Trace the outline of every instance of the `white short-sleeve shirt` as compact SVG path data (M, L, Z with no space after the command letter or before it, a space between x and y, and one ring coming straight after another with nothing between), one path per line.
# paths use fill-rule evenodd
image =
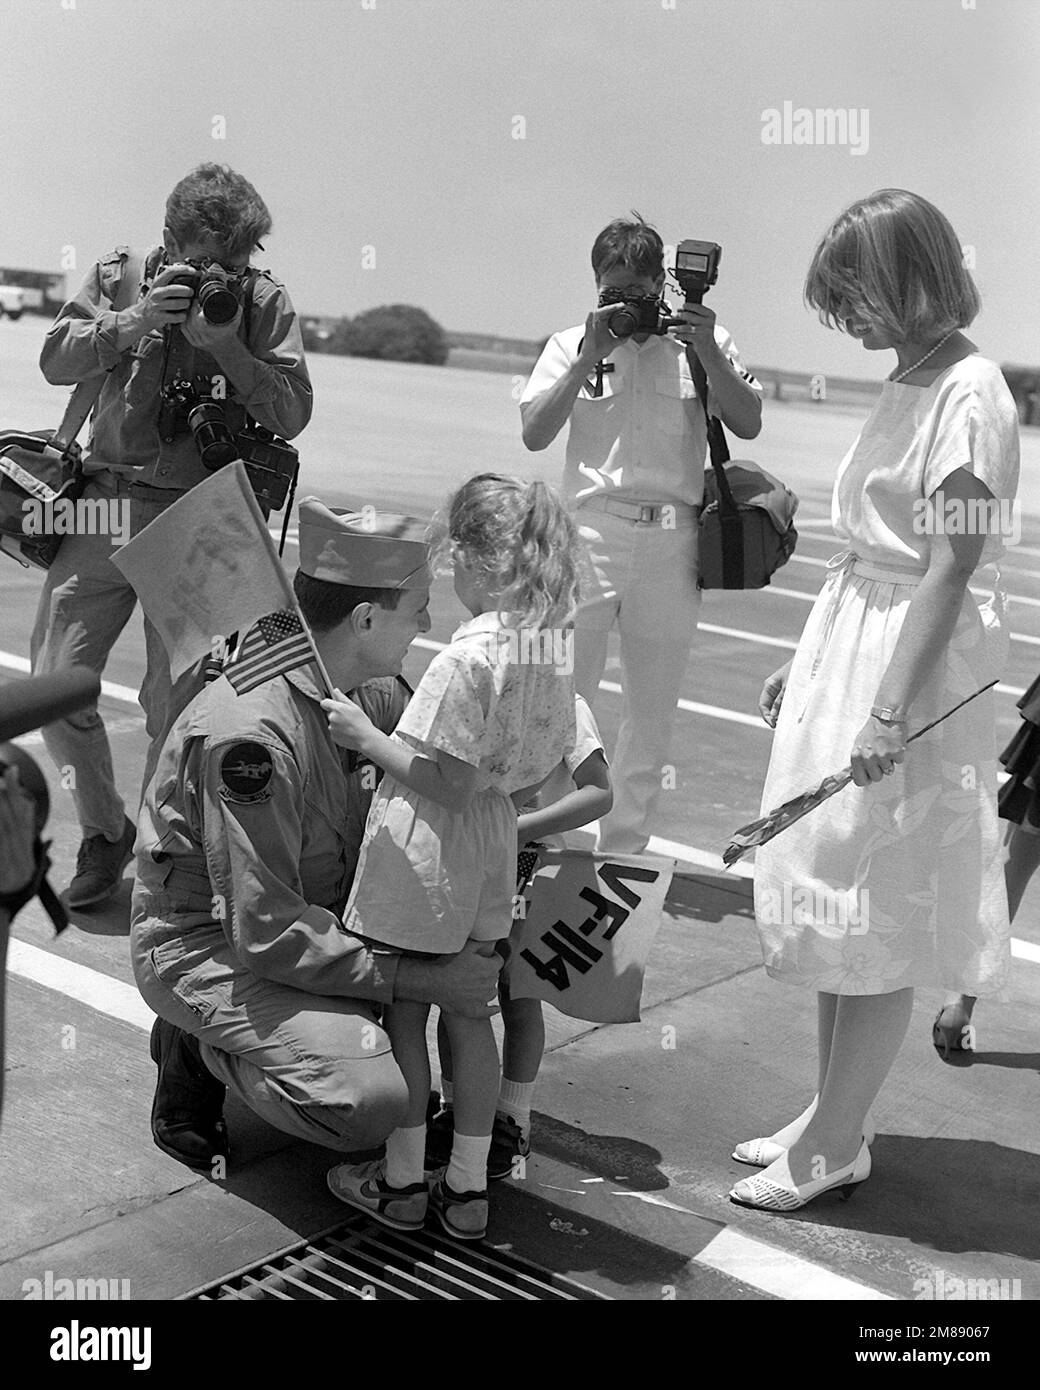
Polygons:
M649 337L641 344L630 338L619 343L606 360L609 369L602 377L602 395L595 396L595 369L580 390L570 417L563 488L569 506L605 491L616 497L652 502L702 503L707 440L705 422L683 344L666 335ZM532 401L557 382L576 361L585 327L579 325L551 336L527 382L520 404ZM762 391L759 382L747 371L730 334L716 322L715 342L737 371L755 390ZM709 409L715 414L714 397L709 385Z
M930 556L930 536L924 503L958 467L965 467L984 483L1007 514L1017 489L1020 465L1018 419L1014 401L998 364L973 353L948 367L926 388L887 380L868 420L840 466L831 502L834 531L867 561L925 571ZM1005 549L1000 531L988 534L979 562L980 567L998 559ZM958 516L947 510L944 517L947 532L955 531ZM965 523L973 527L978 519L965 515ZM992 514L992 522L1000 523L1000 508Z
M499 613L488 612L463 623L453 635L450 645L435 655L398 723L394 736L431 757L439 750L479 769L478 790L493 787L507 795L543 781L574 743L575 715L572 661L558 659L571 650L567 642L535 641L528 630L511 628Z
M564 755L557 767L538 791L529 806L523 807L524 811L543 809L552 805L575 789L573 775L582 764L596 752L604 753L601 736L589 705L583 697L575 694L575 739L573 745ZM564 848L566 843L563 835L539 835L539 842L553 847Z

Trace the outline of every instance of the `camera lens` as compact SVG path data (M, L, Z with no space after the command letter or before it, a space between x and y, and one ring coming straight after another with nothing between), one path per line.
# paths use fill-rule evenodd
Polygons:
M214 400L202 401L192 409L188 416L188 421L197 450L205 467L210 470L215 470L239 458L238 445L225 422L222 409Z
M616 310L607 320L609 330L617 339L623 339L632 335L638 327L638 311L633 307L626 304Z
M197 294L199 308L209 323L216 325L226 324L234 318L238 310L239 298L234 289L222 280L215 278L207 278L202 281Z

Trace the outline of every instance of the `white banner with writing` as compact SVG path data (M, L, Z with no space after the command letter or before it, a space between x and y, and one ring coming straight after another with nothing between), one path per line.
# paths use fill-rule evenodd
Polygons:
M658 928L676 861L661 856L594 854L582 851L543 849L526 895L523 917L516 922L510 938L508 985L511 998L541 998L568 1016L591 1022L638 1022L645 965Z

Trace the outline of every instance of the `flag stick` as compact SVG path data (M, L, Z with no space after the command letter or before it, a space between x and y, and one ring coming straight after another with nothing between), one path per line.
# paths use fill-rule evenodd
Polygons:
M300 609L297 598L283 566L280 553L276 550L272 539L254 498L253 501L256 514L260 519L259 532L263 543L281 579L288 607L293 611L307 637L312 650L312 664L318 672L329 698L336 698L335 688L324 662L317 649L312 632ZM286 509L286 523L291 509L291 500ZM292 485L295 491L295 475Z
M336 698L336 691L324 662L318 651L313 634L299 606L297 598L281 564L280 559L275 559L284 581L284 586L287 603L295 615L308 639L312 652L312 664L316 669L326 689L328 698ZM267 538L270 545L269 534Z
M744 854L775 837L831 796L844 789L852 779L852 768L848 767L839 773L831 774L815 787L791 798L765 815L735 831L722 856L724 870L731 868ZM965 705L996 685L998 680L994 679L906 739L908 745L938 725ZM743 837L746 843L739 843Z
M328 698L337 699L336 691L323 660L319 653L309 626L300 611L294 595L294 608L301 624L309 639L313 653L313 664L319 673L326 688Z

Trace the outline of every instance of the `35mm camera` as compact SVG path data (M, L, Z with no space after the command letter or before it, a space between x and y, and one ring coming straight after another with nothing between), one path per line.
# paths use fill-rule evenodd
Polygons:
M238 459L242 459L258 502L272 510L279 510L284 504L298 467L298 451L281 438L247 417L245 427L233 431L228 425L223 404L211 394L199 390L191 380L177 379L162 390L158 424L160 439L169 444L190 431L202 464L212 472Z
M599 307L617 303L618 308L607 317L607 327L614 337L622 341L635 334L659 336L666 334L669 328L683 322L673 316L669 305L663 297L655 295L634 296L621 289L605 288L599 293ZM685 238L676 248L676 264L671 274L684 295L686 305L700 304L706 291L716 283L722 248L715 243Z

